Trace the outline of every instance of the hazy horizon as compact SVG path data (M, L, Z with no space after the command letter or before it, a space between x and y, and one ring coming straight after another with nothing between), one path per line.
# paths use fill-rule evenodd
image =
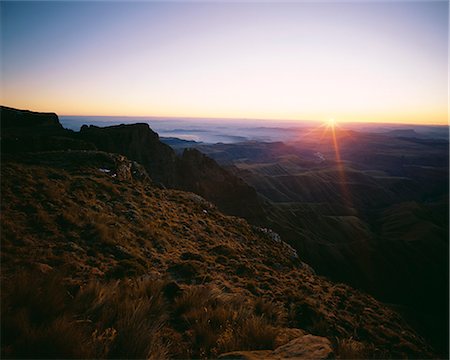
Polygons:
M301 136L308 134L308 130L323 128L324 124L310 121L297 122L277 120L240 119L184 118L164 118L145 116L140 117L100 116L60 116L60 123L67 129L79 131L82 125L93 125L103 127L123 124L146 123L162 138L175 138L203 143L235 143L251 141L270 142L280 141L285 142L298 140ZM441 125L393 124L367 123L338 123L335 127L346 130L354 130L362 132L385 133L396 130L414 130L409 136L443 139L448 139L448 127Z
M127 116L188 117L297 120L305 119L321 122L333 117L337 122L352 122L448 124L448 1L388 2L320 2L258 3L90 2L1 2L1 101L7 106L76 115Z

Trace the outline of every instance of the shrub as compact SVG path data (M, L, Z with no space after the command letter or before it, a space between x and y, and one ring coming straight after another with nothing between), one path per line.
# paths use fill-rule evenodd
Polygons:
M74 297L69 294L61 277L51 274L35 277L28 273L19 275L4 284L2 295L2 353L3 357L52 358L133 358L162 359L175 356L199 358L216 357L221 353L236 350L273 349L277 333L274 325L283 321L284 316L277 304L260 301L254 302L241 296L226 294L214 287L201 285L181 287L174 282L146 279L125 279L104 283L94 281L81 287Z
M256 298L254 305L254 310L256 315L266 318L270 323L283 325L287 322L287 313L282 303L278 303L271 301L267 301L262 298Z
M335 352L338 359L362 359L369 358L370 353L366 350L368 350L364 344L351 338L346 339L338 339Z
M126 277L131 277L143 275L146 271L146 268L134 259L123 259L118 262L116 266L106 273L106 277L113 279L118 279Z
M201 358L214 357L221 353L236 350L261 349L270 349L274 347L275 340L277 333L276 329L270 324L270 320L261 315L254 312L255 307L243 302L243 297L226 295L217 289L204 286L197 286L187 289L183 295L174 302L174 313L176 322L174 326L181 330L185 330L190 339L192 346L192 356Z
M21 336L16 340L16 351L15 356L22 358L40 358L45 359L72 358L77 359L94 357L94 352L93 343L88 331L80 324L76 323L68 317L63 315L57 318L49 324L36 327L23 327Z
M2 285L2 356L7 357L46 358L81 358L93 356L89 333L83 325L74 321L72 316L67 315L67 305L71 298L66 290L61 285L61 277L52 273L45 276L35 276L34 274L21 272L12 279L5 281Z
M104 284L93 282L83 287L74 298L68 294L60 278L53 274L34 278L29 272L17 276L4 284L2 295L2 353L3 357L50 358L92 358L103 357L136 358L165 358L167 354L166 347L160 339L158 332L165 323L168 313L162 291L162 283L148 280L126 281Z

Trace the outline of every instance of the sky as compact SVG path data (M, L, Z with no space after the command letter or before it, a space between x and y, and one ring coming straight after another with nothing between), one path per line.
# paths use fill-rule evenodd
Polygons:
M80 115L244 118L324 121L332 117L337 121L448 124L448 24L449 10L447 1L432 1L272 2L125 2L61 1L9 2L1 1L0 54L1 77L0 102L4 105L24 109L56 112L60 115Z

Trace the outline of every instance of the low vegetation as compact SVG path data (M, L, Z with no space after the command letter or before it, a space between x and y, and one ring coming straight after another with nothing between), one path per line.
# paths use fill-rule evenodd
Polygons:
M5 290L2 294L2 357L41 358L113 358L162 359L170 357L188 358L204 358L215 357L221 353L241 349L273 349L280 319L271 306L261 300L249 301L237 295L225 294L218 289L204 285L180 287L172 282L140 278L105 282L93 281L76 290L70 289L60 277L52 272L38 278L32 273L21 272L2 284Z
M399 315L368 296L343 284L336 284L316 275L293 254L291 248L238 218L225 216L208 202L190 193L159 188L147 180L115 177L115 157L104 153L72 151L23 155L2 159L1 258L2 263L1 352L3 358L214 358L223 353L235 350L273 349L291 340L285 333L307 333L326 337L334 343L336 356L349 357L363 354L369 357L429 357L431 353L425 342L408 327ZM111 169L108 174L98 169Z

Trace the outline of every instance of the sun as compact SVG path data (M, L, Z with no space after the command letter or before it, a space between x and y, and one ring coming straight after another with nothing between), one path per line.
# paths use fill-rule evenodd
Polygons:
M337 123L335 119L333 118L329 118L331 119L328 119L326 123L327 127L334 129L336 127Z

